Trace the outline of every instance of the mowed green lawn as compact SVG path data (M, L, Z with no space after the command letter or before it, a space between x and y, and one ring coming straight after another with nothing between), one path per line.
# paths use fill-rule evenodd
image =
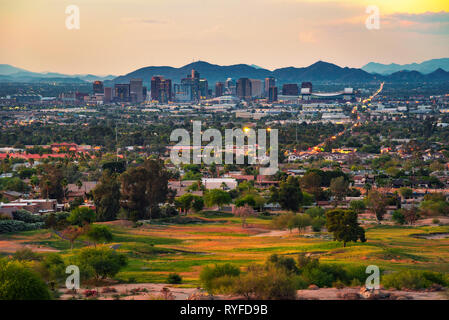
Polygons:
M212 264L230 262L242 267L252 263L261 263L271 254L282 254L294 257L299 253L304 252L319 256L322 262L358 265L377 265L384 270L414 269L449 272L449 239L419 239L411 235L422 233L449 233L449 226L426 227L381 226L373 225L366 228L367 243L348 243L345 249L341 243L325 239L318 234L314 238L299 236L296 230L291 233L287 231L275 236L254 236L262 233L271 231L269 227L270 220L266 218L248 218L249 228L242 228L240 219L227 216L207 216L193 215L199 219L204 219L205 223L183 224L162 224L146 225L136 228L127 223L107 222L114 234L114 240L110 245L115 245L116 250L127 253L130 263L115 277L122 282L141 282L164 283L168 274L174 272L183 276L183 283L188 286L198 286L199 273L203 266ZM59 238L47 230L39 230L12 235L0 236L0 240L16 241L58 249L65 256L71 255L68 242ZM85 242L77 241L75 248L86 246Z

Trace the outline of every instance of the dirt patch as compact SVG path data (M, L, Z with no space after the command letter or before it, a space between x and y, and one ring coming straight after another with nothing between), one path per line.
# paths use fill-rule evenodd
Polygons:
M442 239L449 238L449 233L424 233L422 234L411 234L410 236L415 238L422 239L427 239L431 240L438 239Z
M120 284L108 286L109 288L113 288L117 292L102 293L106 287L92 287L89 289L99 292L99 296L97 298L100 300L113 300L118 298L121 300L146 300L161 299L161 290L166 287L174 297L174 300L187 300L190 295L194 293L197 289L193 288L180 288L165 284L159 284L146 283L142 284ZM75 296L67 290L64 290L65 293L59 299L66 300L71 299L74 297L80 299L85 298L84 291L85 293L86 288L81 288Z
M360 287L356 287L352 288L346 288L342 289L330 288L322 288L315 290L297 290L298 299L307 300L352 300L358 295L360 291ZM398 297L403 299L414 300L446 300L448 299L440 292L408 291L394 290L380 290L385 294L389 294L392 296ZM352 299L349 297L354 297Z
M11 253L15 253L18 249L28 248L35 252L57 252L60 251L56 249L43 246L36 245L24 244L21 243L16 240L14 241L3 240L1 241L0 242L0 252Z

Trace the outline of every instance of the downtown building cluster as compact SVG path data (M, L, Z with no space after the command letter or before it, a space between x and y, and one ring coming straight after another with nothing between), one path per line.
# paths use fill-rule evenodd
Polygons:
M216 82L214 87L210 88L208 80L200 77L200 73L192 68L190 73L178 83L173 83L172 79L167 78L161 75L153 76L149 82L150 86L149 91L143 84L143 79L132 79L127 83L115 83L113 87L104 87L102 81L95 81L93 84L93 93L97 96L97 100L101 100L105 103L140 103L147 101L162 103L176 102L183 103L198 103L205 100L228 96L247 102L262 99L269 103L286 101L291 100L300 100L306 102L329 100L340 100L349 101L354 99L354 93L352 88L345 88L342 92L326 93L317 93L313 92L313 86L311 82L293 83L286 83L281 86L277 86L277 80L273 77L269 77L262 80L243 77L236 80L229 78L224 81L220 81Z

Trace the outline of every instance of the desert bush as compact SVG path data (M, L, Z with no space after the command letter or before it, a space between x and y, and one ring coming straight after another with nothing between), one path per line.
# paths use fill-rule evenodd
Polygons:
M12 260L0 259L0 300L47 300L51 299L51 296L47 286L44 281L40 278L38 274L21 262Z
M119 272L121 268L127 265L127 259L126 255L117 252L107 247L93 248L81 248L78 253L72 258L75 265L79 265L82 274L84 275L86 280L92 277L96 280L115 277L114 276Z
M42 259L41 255L40 255L37 253L28 248L22 248L24 249L19 249L14 253L13 258L14 260L23 261L38 261Z
M382 278L382 283L386 288L407 289L412 289L417 290L427 288L434 284L438 284L444 286L449 285L448 279L447 275L441 273L424 271L412 270L404 270L385 275Z
M167 283L172 284L178 284L182 283L182 278L179 274L175 273L170 273L167 278Z
M274 255L269 256L266 262L267 267L273 267L276 269L280 269L288 273L297 273L298 271L295 260L292 258L281 256L276 254L272 254Z
M219 278L227 276L230 277L236 277L240 275L240 269L236 266L229 263L224 264L212 266L205 266L202 270L200 274L200 280L203 286L209 293L213 293L217 289L217 285L215 283Z
M396 223L401 225L405 224L405 219L404 214L400 211L402 210L395 210L392 215L392 220L396 222Z
M242 275L235 280L234 289L234 294L243 295L246 299L269 300L287 300L296 298L296 291L295 284L291 281L291 277L290 275L275 268L256 268L252 267L247 273Z
M312 229L315 232L320 232L323 227L326 223L326 222L325 218L321 217L314 217L311 223Z
M40 264L37 269L44 279L49 282L58 283L62 283L66 279L67 275L65 272L66 270L66 265L64 261L60 255L56 253L50 253L45 256Z

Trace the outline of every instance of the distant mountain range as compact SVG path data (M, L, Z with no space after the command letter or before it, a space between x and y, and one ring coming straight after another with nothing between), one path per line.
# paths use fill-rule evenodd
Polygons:
M299 83L305 81L323 83L330 82L338 84L346 84L376 82L380 81L393 82L434 82L449 81L449 64L446 70L442 66L447 59L437 59L418 64L430 70L430 64L436 67L429 72L422 72L414 70L403 70L395 71L390 74L383 74L379 70L368 72L365 68L369 69L378 64L371 63L360 69L356 68L342 67L327 62L319 61L307 67L298 68L294 67L281 68L272 71L255 65L239 64L227 66L223 66L201 61L194 62L179 68L167 66L150 66L138 69L122 76L98 76L89 74L85 75L68 75L56 73L35 73L9 65L0 65L0 82L50 82L54 81L63 82L82 83L97 80L104 81L106 86L110 86L116 83L127 83L134 78L141 78L148 87L152 76L160 75L172 79L173 83L178 83L194 69L200 73L201 78L206 78L210 86L219 81L224 81L228 78L237 79L244 77L254 79L263 79L271 76L276 78L279 86L285 83Z
M439 59L434 59L426 61L419 63L406 64L402 65L394 63L390 64L383 64L371 62L361 68L366 72L380 74L385 75L389 75L401 71L417 71L424 74L428 74L434 72L435 70L442 69L449 72L449 58L443 58Z
M99 76L90 74L86 74L70 75L58 73L48 72L39 73L30 71L6 64L0 64L0 81L3 82L53 82L51 81L78 83L89 82L97 80L101 81L114 79L116 76L112 75L104 76Z
M319 61L307 67L300 68L292 67L282 68L272 71L265 69L244 64L240 64L228 66L223 66L212 64L202 61L198 61L179 68L164 66L155 67L155 66L141 68L125 75L116 78L105 84L122 83L128 83L130 79L137 78L144 79L144 83L148 83L152 76L160 75L173 80L175 83L186 77L193 68L200 73L201 78L206 78L211 85L218 81L224 81L228 78L238 79L244 77L255 79L263 79L270 76L275 77L279 84L288 83L299 83L303 81L320 82L320 83L329 82L345 84L358 83L363 83L376 81L399 82L432 82L449 81L449 73L440 68L428 74L424 74L416 71L402 71L396 72L390 75L373 74L361 69L355 68L341 67L327 62Z

